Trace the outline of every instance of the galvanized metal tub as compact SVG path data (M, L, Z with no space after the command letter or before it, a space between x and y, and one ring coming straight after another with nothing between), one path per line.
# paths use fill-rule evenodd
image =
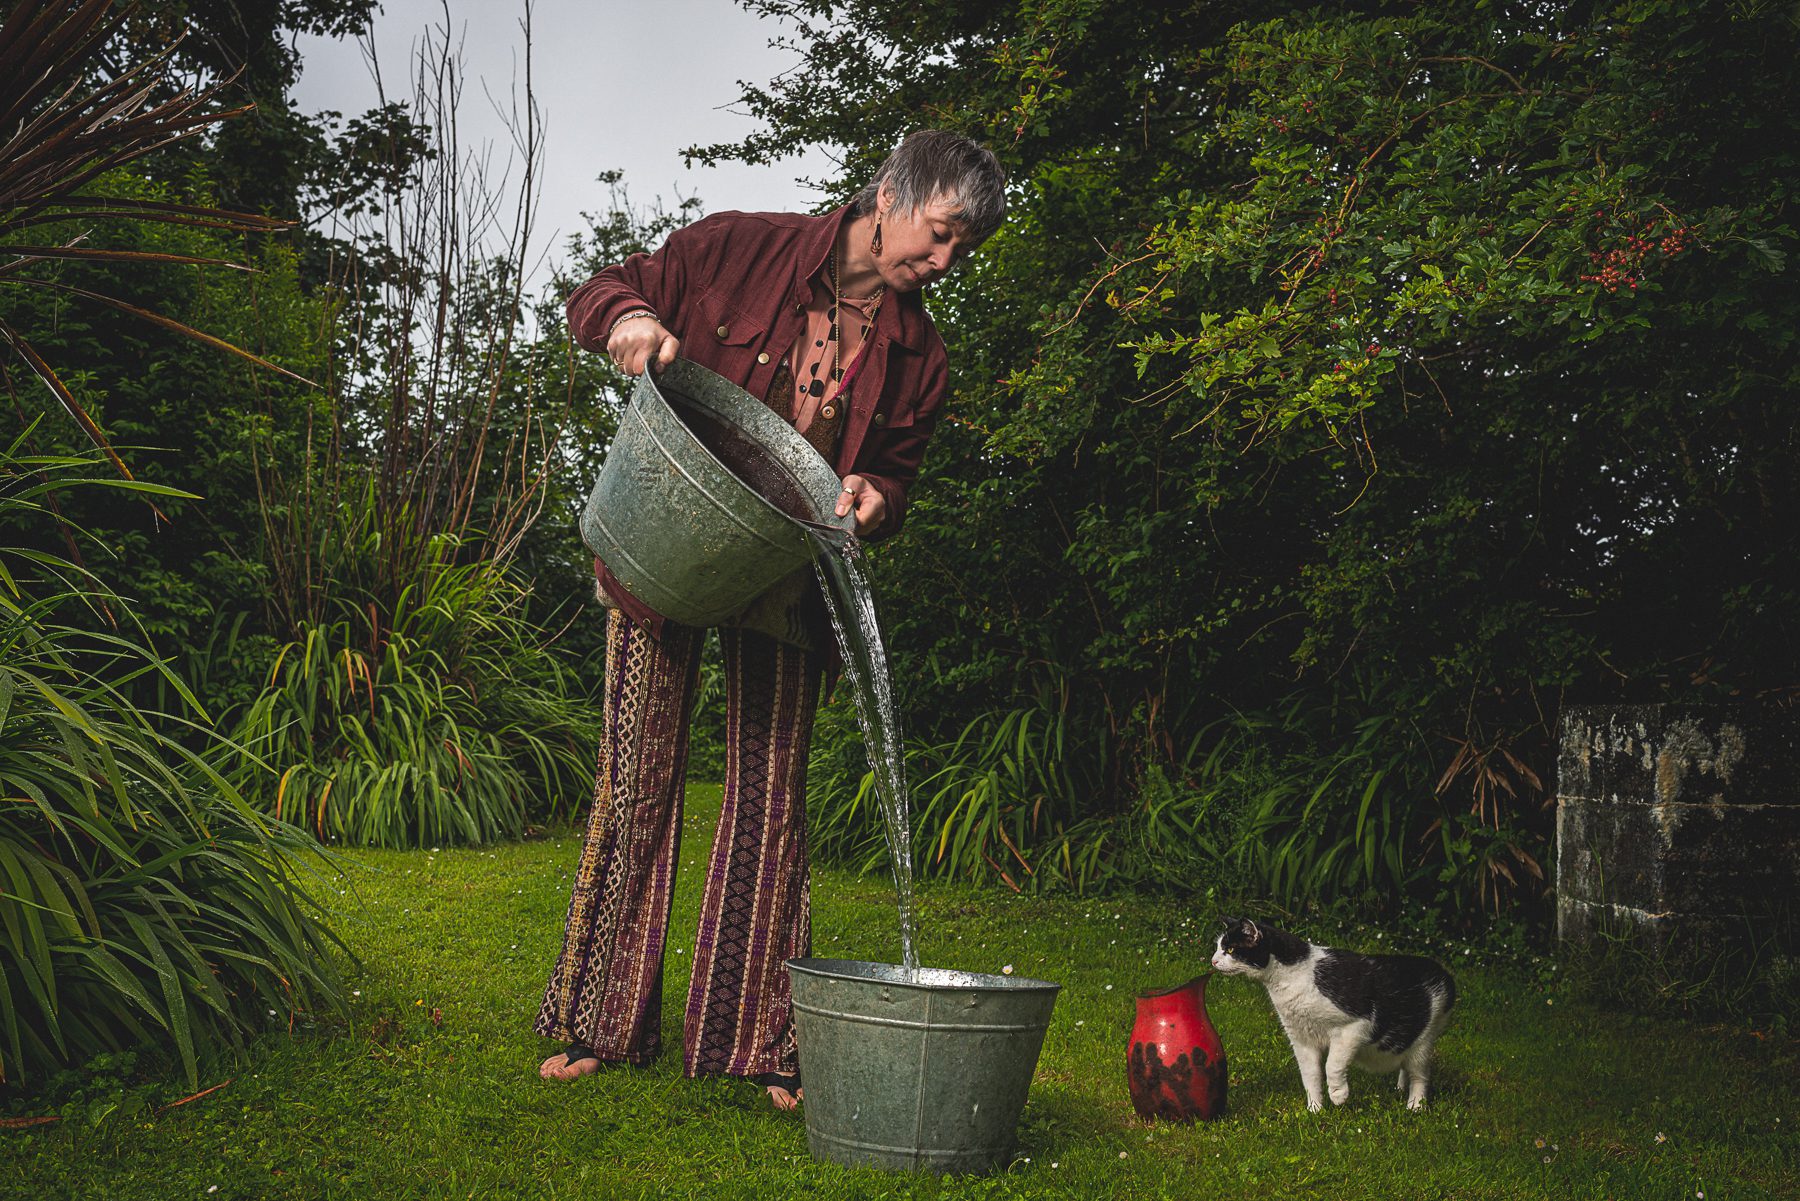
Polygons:
M692 626L712 626L739 611L783 577L810 564L814 551L805 526L848 524L832 515L841 484L832 468L803 437L754 396L700 365L678 358L658 375L647 370L640 378L580 519L581 538L631 594L670 620Z
M983 1172L1011 1161L1018 1125L1060 985L1032 979L833 959L799 958L788 960L809 1147L815 1157L844 1164L951 1174Z

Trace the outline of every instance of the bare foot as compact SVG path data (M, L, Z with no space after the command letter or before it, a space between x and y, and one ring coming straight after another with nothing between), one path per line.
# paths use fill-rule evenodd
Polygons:
M765 1072L754 1077L755 1082L765 1087L771 1102L778 1111L791 1112L803 1102L803 1090L797 1073Z
M545 1079L572 1080L594 1073L600 1069L602 1062L590 1049L577 1045L572 1045L563 1052L559 1052L544 1060L540 1066L540 1076Z

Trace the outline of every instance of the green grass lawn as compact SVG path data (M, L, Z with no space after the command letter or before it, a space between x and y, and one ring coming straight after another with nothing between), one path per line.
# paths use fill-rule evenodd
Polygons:
M1160 900L1040 900L931 884L921 890L921 955L928 965L1025 974L1063 984L1010 1168L987 1178L944 1180L848 1170L810 1160L800 1117L772 1112L757 1089L734 1081L683 1079L673 1053L647 1071L611 1070L575 1083L540 1082L535 1064L552 1049L529 1029L556 949L578 840L567 836L486 850L350 854L339 928L364 961L352 1029L268 1035L242 1062L210 1064L202 1084L230 1083L180 1108L78 1106L63 1123L0 1133L0 1196L25 1198L484 1197L907 1197L914 1196L1722 1198L1800 1196L1795 1042L1738 1028L1706 1028L1594 1010L1518 971L1439 947L1460 982L1460 1004L1439 1049L1438 1094L1428 1113L1406 1112L1387 1079L1352 1073L1352 1101L1340 1110L1309 1114L1288 1048L1259 986L1216 978L1207 1003L1227 1047L1231 1112L1211 1125L1144 1127L1131 1112L1123 1072L1135 990L1180 982L1204 969L1214 913ZM817 869L813 889L816 954L892 961L898 951L887 882ZM694 914L718 789L693 788L665 989L665 1032L678 1039Z

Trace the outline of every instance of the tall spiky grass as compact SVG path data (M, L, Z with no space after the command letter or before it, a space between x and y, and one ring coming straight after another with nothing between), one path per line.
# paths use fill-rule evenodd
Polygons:
M334 523L342 535L320 550L325 574L337 587L336 614L309 624L277 654L264 689L235 726L235 737L251 753L233 779L263 812L301 824L323 841L362 846L406 847L485 843L520 835L527 822L563 817L585 799L591 782L596 712L572 671L550 648L548 635L521 616L529 593L504 563L488 559L459 562L459 539L439 534L403 556L418 563L414 579L388 600L367 581L385 570L384 513L371 485Z
M170 1049L193 1084L201 1057L273 1026L343 1009L334 951L341 950L302 881L317 847L296 830L255 812L215 763L238 753L217 738L192 694L164 660L130 637L99 631L98 609L127 615L130 608L83 569L43 552L0 545L0 1082L25 1082L107 1051L155 1042ZM98 465L91 460L22 455L23 435L0 449L0 532L48 520L40 502L53 490L75 486ZM127 696L133 680L159 676L177 702L167 713L140 708ZM171 491L114 479L89 482L157 496ZM198 740L209 748L197 753L183 743Z
M1121 807L1096 804L1112 774L1102 737L1081 725L1055 695L979 717L948 743L908 747L917 873L998 884L1012 889L1092 891L1138 888L1262 898L1288 909L1346 899L1380 908L1411 900L1450 910L1487 899L1492 860L1519 836L1447 806L1416 705L1394 689L1368 684L1321 696L1301 693L1266 711L1220 718L1138 759L1134 795ZM882 862L878 812L851 733L826 716L812 765L811 834L819 857L869 870Z
M527 325L527 282L532 270L542 122L532 91L532 4L521 6L522 90L504 115L514 152L498 163L489 147L470 147L460 139L459 118L467 81L453 27L431 26L412 52L411 98L397 108L410 114L412 137L387 142L383 167L396 186L346 209L321 214L317 226L341 247L330 277L342 344L327 383L329 426L307 429L304 470L286 474L273 459L258 463L274 622L290 635L337 620L345 603L397 609L448 537L462 562L483 561L503 570L543 510L551 474L560 467L568 415L576 401L572 358L553 363L520 352ZM347 564L328 553L331 543L364 538L371 520L380 537L357 562L354 580L333 574ZM386 84L377 69L373 83L386 103Z
M1066 838L1103 776L1102 751L1072 728L1067 709L1051 700L977 716L953 740L942 744L910 743L906 753L906 771L913 807L915 871L922 875L992 881L1017 890L1058 880L1084 885L1092 881L1089 867L1075 864ZM816 855L870 871L885 860L880 811L856 734L841 706L822 712L809 771L811 790L809 836Z
M1369 901L1397 901L1423 878L1416 837L1433 811L1423 739L1404 714L1390 712L1344 717L1297 696L1268 713L1235 715L1209 726L1196 738L1206 753L1178 773L1151 772L1142 801L1128 824L1144 881L1162 886L1210 886L1268 899L1287 908L1348 897Z

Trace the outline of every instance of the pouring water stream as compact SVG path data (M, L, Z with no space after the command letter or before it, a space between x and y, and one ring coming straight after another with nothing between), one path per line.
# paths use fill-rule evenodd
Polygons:
M920 967L914 943L914 910L908 793L905 780L903 749L890 674L859 542L842 531L808 525L818 550L815 563L863 733L896 889L902 952L901 966L911 975Z

